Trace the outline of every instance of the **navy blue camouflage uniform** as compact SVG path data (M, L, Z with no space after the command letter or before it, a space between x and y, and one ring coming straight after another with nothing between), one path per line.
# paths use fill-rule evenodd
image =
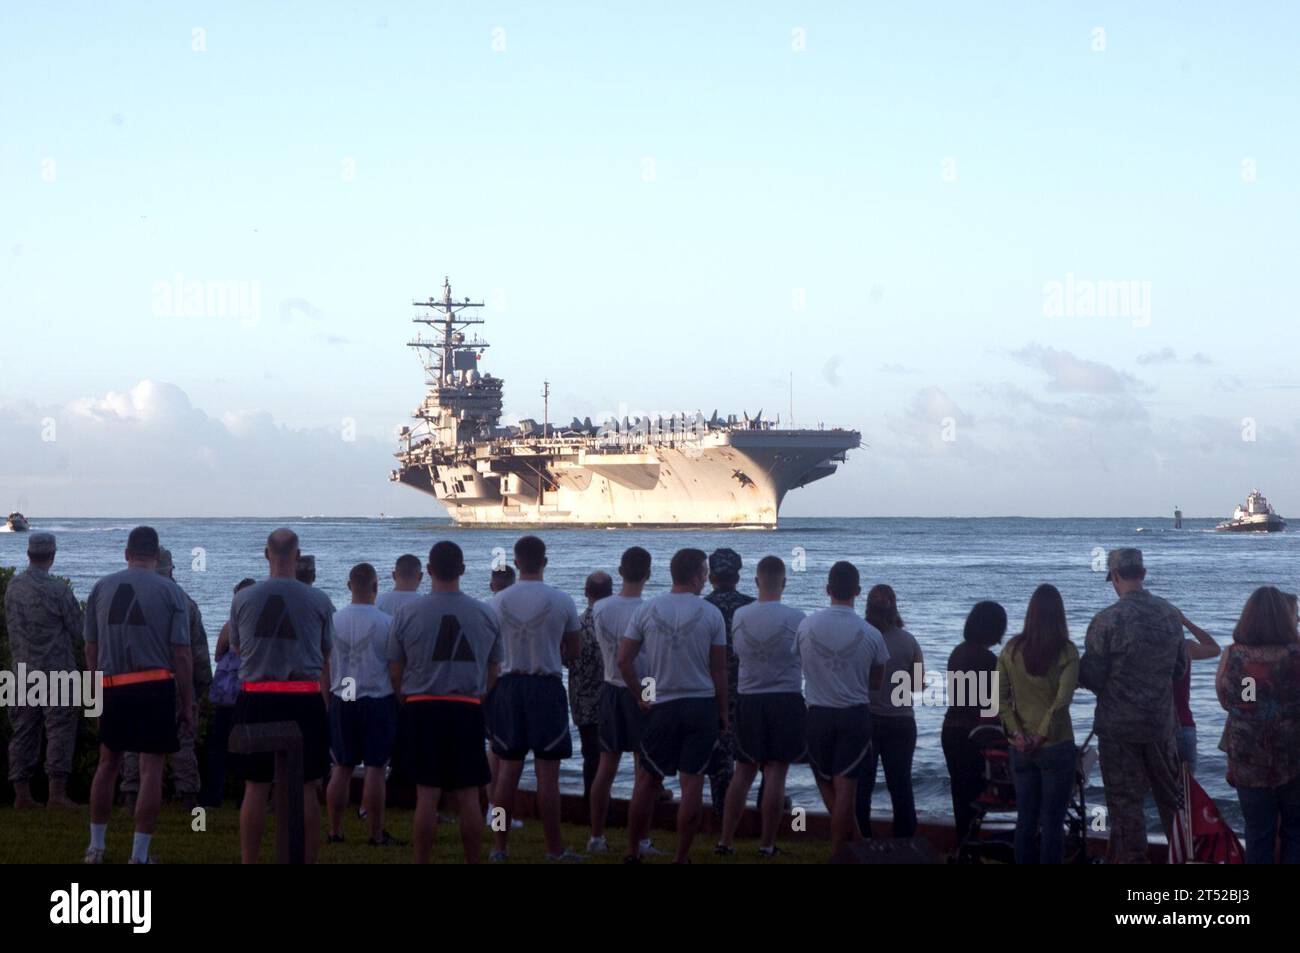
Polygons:
M722 813L729 784L734 774L735 756L735 726L737 705L739 661L734 649L732 637L732 621L736 610L755 601L754 597L736 591L733 584L740 577L741 557L731 549L717 549L709 558L710 572L715 581L715 588L704 598L720 610L725 621L729 720L729 729L720 734L706 771L709 778L712 810L718 815ZM731 584L732 588L717 588L718 583Z

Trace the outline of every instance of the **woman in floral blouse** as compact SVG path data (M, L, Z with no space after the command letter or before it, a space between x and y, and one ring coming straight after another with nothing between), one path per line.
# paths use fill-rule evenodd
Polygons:
M1228 756L1228 782L1236 787L1246 825L1246 863L1273 863L1280 826L1282 863L1300 863L1300 645L1294 599L1271 586L1258 588L1247 601L1216 675L1217 696L1228 715L1220 747Z

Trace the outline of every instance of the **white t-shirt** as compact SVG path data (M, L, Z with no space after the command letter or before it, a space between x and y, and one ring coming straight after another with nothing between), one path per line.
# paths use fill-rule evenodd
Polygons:
M870 704L869 681L871 667L886 665L889 657L888 649L879 631L862 618L851 607L834 605L809 614L798 628L794 645L804 671L806 701L809 706L840 708Z
M561 643L565 633L581 631L581 624L574 600L568 595L539 580L520 580L494 596L490 603L499 620L505 660L501 673L557 675L562 673Z
M349 604L336 611L333 620L335 635L334 649L330 660L331 690L337 696L355 699L366 697L388 697L393 691L388 672L388 638L392 617L373 605ZM351 691L345 695L344 678L351 679Z
M619 687L625 687L625 683L618 668L617 659L620 644L629 627L631 619L637 608L643 604L643 598L613 595L598 601L593 608L593 628L602 656L604 672L604 681ZM643 659L638 655L637 664L638 674L642 674L645 667Z
M377 608L391 616L395 616L400 608L421 598L423 593L416 591L404 591L392 590L383 593L378 596L376 603Z
M794 650L794 641L799 626L806 615L802 611L777 601L760 601L738 608L734 615L732 625L733 648L739 662L738 692L744 694L801 692L803 682L800 661Z
M633 614L624 638L643 643L637 660L644 659L644 675L654 679L654 703L660 703L686 698L707 698L716 696L710 668L710 647L726 645L726 627L721 611L700 597L689 593L666 593L645 601Z

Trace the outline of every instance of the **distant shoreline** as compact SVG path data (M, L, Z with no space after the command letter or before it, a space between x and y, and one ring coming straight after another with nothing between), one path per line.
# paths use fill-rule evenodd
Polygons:
M404 516L365 514L319 514L310 516L270 515L185 515L163 516L117 515L57 515L28 517L39 520L122 520L126 521L171 520L229 520L299 522L318 520L364 520L377 522L421 520L439 522L456 525L449 516L425 515L408 515ZM1075 516L1071 515L1055 516L994 515L990 516L962 516L958 515L922 516L894 515L885 516L836 514L813 516L782 516L780 520L844 520L915 521L988 520L1051 521L1066 520L1089 521L1163 521L1172 523L1174 517L1167 515ZM1195 516L1183 514L1183 521L1222 521L1228 517L1222 515ZM519 524L544 528L584 528L585 524ZM717 525L684 527L691 528L731 530L736 527ZM638 524L617 524L617 528L635 529Z

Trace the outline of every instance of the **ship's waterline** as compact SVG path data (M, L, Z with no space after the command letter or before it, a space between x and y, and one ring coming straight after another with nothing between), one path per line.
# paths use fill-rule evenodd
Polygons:
M499 427L504 382L478 370L487 342L464 335L467 326L483 322L465 314L482 303L452 300L449 282L445 282L443 298L414 304L430 308L435 316L415 319L437 329L437 338L408 342L421 353L430 389L413 415L417 425L403 429L399 463L390 478L438 498L458 524L488 526L688 526L742 528L775 528L783 499L789 491L832 474L850 449L860 447L860 433L839 429L781 429L761 416L706 417L701 413L605 422L599 426L575 419L565 428L528 420L515 427Z

